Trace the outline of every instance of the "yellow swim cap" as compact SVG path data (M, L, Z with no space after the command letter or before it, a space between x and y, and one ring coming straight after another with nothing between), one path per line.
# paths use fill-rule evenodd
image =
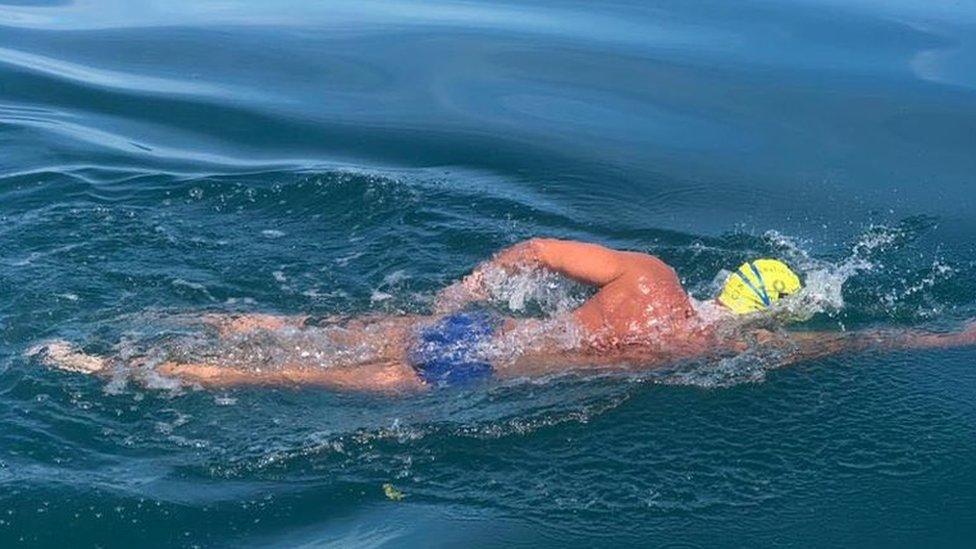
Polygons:
M801 289L802 285L798 276L784 263L775 259L760 259L745 263L729 276L717 300L736 314L744 314L766 310L783 296L793 293Z

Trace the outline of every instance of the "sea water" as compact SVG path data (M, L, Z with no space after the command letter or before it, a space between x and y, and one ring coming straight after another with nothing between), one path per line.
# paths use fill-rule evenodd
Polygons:
M515 379L409 396L372 395L293 387L207 390L160 377L91 377L47 369L26 351L45 340L65 339L93 353L143 357L176 341L189 353L207 347L189 318L202 313L245 312L338 316L428 314L437 291L504 246L535 235L579 239L655 254L671 264L694 297L706 304L729 269L756 255L784 257L807 281L798 329L840 331L880 328L952 329L976 315L976 8L968 2L790 0L782 2L201 1L0 0L0 546L5 547L588 547L595 546L690 547L967 547L976 534L976 349L844 354L781 368L758 352L655 372ZM569 310L587 291L544 275L497 282L491 305L504 314L545 317Z

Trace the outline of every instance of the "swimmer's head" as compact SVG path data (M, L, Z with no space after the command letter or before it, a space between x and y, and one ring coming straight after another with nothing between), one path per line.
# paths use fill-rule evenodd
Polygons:
M767 310L782 297L799 291L803 286L799 278L784 262L774 259L757 259L743 264L727 278L717 301L735 314L746 314Z

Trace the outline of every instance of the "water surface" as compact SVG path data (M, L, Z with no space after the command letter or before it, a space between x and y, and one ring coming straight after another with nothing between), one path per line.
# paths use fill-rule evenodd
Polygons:
M292 389L201 390L101 380L46 370L23 353L42 340L64 337L96 352L125 352L181 329L165 319L190 311L250 311L321 314L426 313L434 292L501 247L535 235L583 239L661 255L699 299L714 293L715 274L755 255L781 255L797 265L823 298L805 328L834 330L885 327L949 329L976 314L976 192L976 10L967 2L575 2L153 2L0 0L0 545L7 546L627 546L967 546L976 532L976 350L966 349L838 356L774 371L754 355L665 374L521 380L402 398ZM572 287L515 283L499 307L517 314L552 312L573 303ZM385 497L384 483L406 494L400 502Z

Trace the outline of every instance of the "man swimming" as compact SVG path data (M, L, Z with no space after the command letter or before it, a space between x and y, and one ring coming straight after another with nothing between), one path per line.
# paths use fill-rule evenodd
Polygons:
M945 334L899 330L846 333L782 332L753 327L746 320L778 307L780 300L801 290L801 280L783 261L762 258L745 264L730 274L720 295L711 303L697 306L685 291L674 270L657 257L643 253L615 250L589 243L538 238L507 248L437 295L434 316L377 316L313 325L306 318L265 315L204 315L201 320L216 327L222 341L240 341L254 333L272 334L268 344L296 348L273 359L270 350L250 342L246 353L231 345L222 349L232 349L207 358L170 356L152 363L142 356L120 367L151 369L159 374L210 387L267 384L311 384L350 390L396 391L472 383L492 377L527 377L563 372L614 368L647 369L742 352L757 347L775 350L779 365L845 351L963 346L976 344L976 323L970 323L962 331ZM477 304L488 300L490 280L540 268L595 288L597 293L566 315L546 320L505 317ZM32 350L50 365L75 372L106 373L120 366L119 360L82 353L65 342L52 342Z

